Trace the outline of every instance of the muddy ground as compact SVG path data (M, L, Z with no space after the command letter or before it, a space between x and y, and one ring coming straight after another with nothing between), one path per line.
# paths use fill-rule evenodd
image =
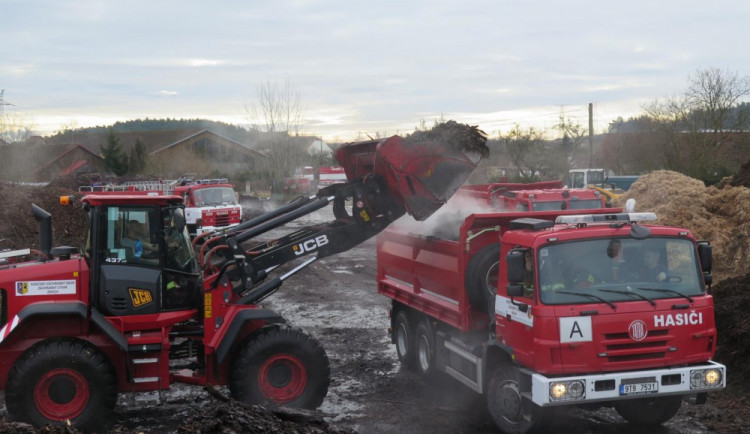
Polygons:
M497 431L484 409L483 399L449 377L426 381L415 374L401 369L388 335L390 299L377 294L375 284L376 268L374 238L345 253L321 260L288 280L277 293L265 301L264 305L283 314L290 323L300 326L321 341L330 358L332 378L329 392L320 410L329 426L323 429L318 425L284 426L273 432L328 432L332 430L351 430L361 433L381 433L402 432L431 434L452 433L491 433ZM198 432L181 429L192 416L210 420L216 416L217 401L203 389L193 386L175 385L171 390L158 394L120 395L114 420L116 432ZM654 432L662 434L719 432L724 433L750 432L750 400L740 385L711 396L707 405L696 406L685 403L676 417L663 426L649 431L638 427L640 433ZM560 412L554 420L554 433L630 433L637 428L627 424L611 409L588 411L574 409ZM331 219L329 210L322 210L305 219L295 222L297 226ZM253 420L249 415L250 424L240 429L224 426L204 427L203 432L240 432L248 429ZM258 423L256 432L269 432L268 425ZM3 402L0 417L6 416ZM540 432L553 431L549 427Z

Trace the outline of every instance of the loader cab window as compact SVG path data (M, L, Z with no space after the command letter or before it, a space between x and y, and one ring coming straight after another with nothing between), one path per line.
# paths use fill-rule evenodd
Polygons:
M101 252L104 254L103 263L132 264L159 267L160 247L158 229L158 210L154 207L108 207L106 213L106 219L102 238L103 244Z
M195 255L185 223L184 211L180 206L175 208L168 208L164 214L164 224L165 238L167 247L166 256L166 268L187 273L192 273L197 272L197 263L195 259Z

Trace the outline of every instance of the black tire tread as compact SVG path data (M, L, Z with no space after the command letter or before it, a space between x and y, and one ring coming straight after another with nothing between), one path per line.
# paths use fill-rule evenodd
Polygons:
M33 376L37 370L46 371L40 365L73 360L83 365L84 369L80 370L86 377L94 376L98 377L88 386L92 389L101 388L101 395L96 400L93 396L89 402L97 408L93 411L85 410L82 415L88 416L84 421L79 418L70 422L75 426L85 431L103 431L111 422L117 398L117 379L113 369L107 358L91 344L80 340L63 338L42 341L34 345L18 359L9 373L5 393L6 407L11 419L23 421L38 426L57 423L45 419L39 414L30 414L25 407L29 402L32 391Z
M258 388L248 388L246 383L247 367L252 366L256 355L274 346L284 343L293 343L304 350L310 358L320 365L311 367L318 372L308 374L308 385L312 384L312 389L306 390L302 396L307 398L297 403L293 402L284 405L291 407L299 407L309 409L315 409L321 405L327 393L330 382L330 362L324 349L317 340L308 335L300 328L281 323L277 323L263 327L248 337L243 344L231 368L229 386L230 392L235 399L256 404L267 404L258 393Z

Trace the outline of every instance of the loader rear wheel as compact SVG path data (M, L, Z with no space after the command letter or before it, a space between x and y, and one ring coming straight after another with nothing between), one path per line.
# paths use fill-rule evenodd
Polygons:
M669 420L676 414L680 407L682 402L682 396L669 396L665 397L647 398L622 401L615 405L616 411L625 419L632 424L645 425L659 425Z
M249 337L245 342L233 364L229 384L230 392L235 399L255 404L272 404L298 408L315 409L321 404L327 393L330 381L330 370L328 357L320 344L299 329L283 324L274 324L265 327Z
M416 362L415 331L412 321L406 310L398 309L393 320L393 342L395 343L397 355L402 366L411 371L415 366Z
M27 422L39 427L48 424L57 424L69 420L76 427L86 432L106 430L110 420L117 396L116 378L111 366L105 357L94 347L84 342L66 339L41 342L30 349L15 363L8 378L6 389L6 405L11 418Z
M500 257L500 243L495 243L484 247L477 252L470 260L466 270L465 285L470 301L474 307L486 312L491 316L494 314L494 302L498 287L498 281Z

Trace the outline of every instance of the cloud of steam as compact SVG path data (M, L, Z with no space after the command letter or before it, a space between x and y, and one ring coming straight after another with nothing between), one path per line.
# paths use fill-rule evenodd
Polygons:
M468 216L472 214L502 212L501 208L491 206L487 201L463 195L459 193L449 199L449 201L428 218L421 222L406 214L392 224L398 228L422 236L433 236L439 238L451 240L458 240L459 232L460 227Z

